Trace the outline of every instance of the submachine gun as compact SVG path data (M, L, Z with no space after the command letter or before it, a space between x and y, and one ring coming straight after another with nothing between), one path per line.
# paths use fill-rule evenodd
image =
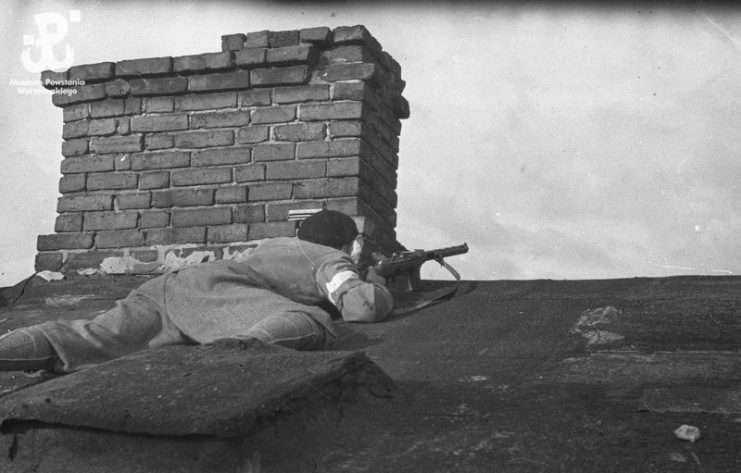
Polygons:
M393 253L391 257L379 257L379 261L374 266L379 275L391 280L395 280L403 276L407 283L406 291L417 291L420 287L420 273L421 267L425 262L434 260L449 271L456 279L456 281L460 281L460 277L458 273L444 261L446 257L468 253L468 244L464 243L462 245L432 250L423 250L419 249L410 251L402 251Z

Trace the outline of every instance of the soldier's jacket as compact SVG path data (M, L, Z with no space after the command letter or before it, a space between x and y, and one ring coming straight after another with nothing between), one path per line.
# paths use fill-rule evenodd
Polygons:
M336 306L344 321L372 322L384 319L392 310L392 297L384 286L361 281L355 266L349 256L332 248L293 238L268 239L261 244L243 261L220 261L192 266L166 274L163 286L164 310L177 327L197 342L206 343L219 338L238 336L260 320L272 314L296 311L308 314L335 336L330 314L318 307L325 300Z

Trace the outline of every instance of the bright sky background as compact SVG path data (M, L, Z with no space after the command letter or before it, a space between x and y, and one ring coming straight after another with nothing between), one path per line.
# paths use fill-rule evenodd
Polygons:
M341 3L148 1L2 1L0 14L0 108L0 286L13 284L32 274L37 234L53 233L61 156L62 113L47 96L21 95L9 81L36 79L21 63L24 34L37 35L34 14L80 10L80 22L71 23L64 42L72 48L75 64L220 51L221 34L364 24L402 67L412 116L403 122L399 170L398 237L409 248L431 248L469 243L470 254L450 260L466 279L582 279L689 274L741 274L741 8L720 10L701 5L667 8L628 6L600 7L492 6L481 3L453 7L441 2L384 3L348 2ZM428 278L443 274L427 270Z

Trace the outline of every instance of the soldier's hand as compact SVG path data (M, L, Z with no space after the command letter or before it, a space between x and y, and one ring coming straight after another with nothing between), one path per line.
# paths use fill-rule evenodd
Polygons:
M371 266L367 270L365 277L365 281L371 283L379 284L385 286L386 284L386 279L380 275L375 267Z

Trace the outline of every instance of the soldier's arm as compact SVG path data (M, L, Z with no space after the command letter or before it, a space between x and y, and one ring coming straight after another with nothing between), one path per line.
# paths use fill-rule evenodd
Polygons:
M365 281L361 279L351 260L347 258L327 263L320 268L317 275L319 288L324 293L328 300L336 306L345 321L352 322L376 322L385 319L391 312L393 308L393 297L385 286L385 280L373 271L369 271Z

